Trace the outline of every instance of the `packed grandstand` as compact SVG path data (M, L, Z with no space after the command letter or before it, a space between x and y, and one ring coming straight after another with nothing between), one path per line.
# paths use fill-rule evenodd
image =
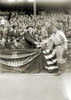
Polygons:
M5 11L0 11L0 48L1 50L6 49L22 49L27 48L26 45L26 43L24 37L24 33L28 32L29 34L30 30L33 34L34 40L38 42L40 42L46 38L49 38L50 37L52 33L51 32L51 25L55 24L60 30L64 31L64 32L68 38L69 40L71 37L70 38L71 30L71 14L69 13L66 14L64 11L49 11L51 12L42 11L37 14L35 18L33 14L31 14L29 15L22 11L21 12L15 11L9 11L11 12Z

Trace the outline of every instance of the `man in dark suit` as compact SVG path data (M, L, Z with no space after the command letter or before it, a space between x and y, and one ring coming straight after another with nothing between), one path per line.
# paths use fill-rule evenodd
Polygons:
M35 34L33 32L33 27L31 26L27 28L27 32L24 33L25 43L25 48L32 48L32 49L37 47L37 42L34 37L36 36L34 36Z

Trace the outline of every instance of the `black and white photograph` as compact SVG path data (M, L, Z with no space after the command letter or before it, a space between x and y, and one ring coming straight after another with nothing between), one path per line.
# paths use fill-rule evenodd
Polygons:
M71 85L70 87L71 81L71 1L69 0L0 0L0 89L0 96L1 100L71 100L71 94L70 96L71 90Z

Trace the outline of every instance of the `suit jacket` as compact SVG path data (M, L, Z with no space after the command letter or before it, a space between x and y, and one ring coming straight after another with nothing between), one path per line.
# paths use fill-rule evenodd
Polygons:
M36 44L34 43L35 41L33 34L32 35L28 32L26 32L25 34L24 32L25 43L25 47L28 48L36 48Z

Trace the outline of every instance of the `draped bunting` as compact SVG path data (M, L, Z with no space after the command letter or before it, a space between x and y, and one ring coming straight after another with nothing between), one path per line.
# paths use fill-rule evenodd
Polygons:
M42 69L43 71L44 65L45 60L44 62L44 57L42 51L43 50L37 49L27 49L21 50L23 49L19 50L1 50L0 53L0 61L1 67L0 65L1 69L1 72L21 72L32 73L36 73L41 71Z

